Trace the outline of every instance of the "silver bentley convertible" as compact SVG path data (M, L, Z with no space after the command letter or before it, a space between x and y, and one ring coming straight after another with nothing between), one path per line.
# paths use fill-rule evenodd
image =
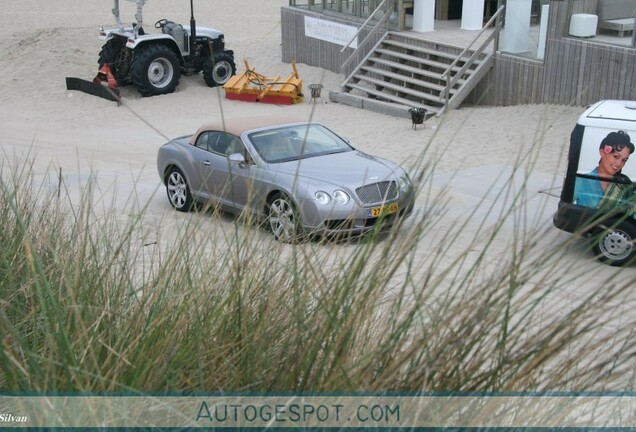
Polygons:
M414 188L406 171L395 163L369 155L355 149L344 139L321 124L307 121L290 122L288 118L251 118L229 119L201 126L195 134L174 139L159 148L157 162L159 175L166 188L169 202L177 211L190 211L196 203L216 206L234 213L248 212L267 223L277 240L290 242L302 233L363 233L370 230L379 222L383 228L411 214L414 203Z

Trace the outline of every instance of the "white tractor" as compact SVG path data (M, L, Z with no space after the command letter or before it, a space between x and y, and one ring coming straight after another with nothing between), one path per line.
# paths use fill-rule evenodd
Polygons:
M162 32L148 33L143 23L142 10L147 0L126 0L136 3L135 21L129 28L123 24L120 17L119 0L114 0L113 14L116 22L116 28L100 30L99 39L106 41L99 54L98 64L100 69L93 83L106 82L110 88L132 84L144 96L162 95L173 92L178 84L182 74L189 75L201 72L207 85L211 87L225 84L236 71L233 51L225 49L224 35L220 31L205 27L197 27L195 23L192 0L190 0L191 16L190 25L182 25L162 18L153 25Z

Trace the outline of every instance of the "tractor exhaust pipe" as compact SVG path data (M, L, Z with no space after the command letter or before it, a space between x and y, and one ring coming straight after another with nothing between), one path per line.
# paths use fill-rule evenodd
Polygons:
M190 34L191 32L190 41L190 55L194 54L195 47L196 33L196 26L193 9L193 0L190 0L191 11L190 26Z

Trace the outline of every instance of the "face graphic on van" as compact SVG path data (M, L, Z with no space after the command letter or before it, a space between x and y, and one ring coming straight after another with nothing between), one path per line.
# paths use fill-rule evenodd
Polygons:
M598 150L601 157L598 169L598 174L602 177L612 177L622 170L628 160L631 153L627 147L620 150L616 150L611 146L607 145Z
M633 167L627 162L634 150L629 133L622 131L591 130L589 136L586 132L581 148L581 153L575 183L573 203L581 206L605 210L628 207L628 212L632 213L633 188L627 186L633 181L627 174Z

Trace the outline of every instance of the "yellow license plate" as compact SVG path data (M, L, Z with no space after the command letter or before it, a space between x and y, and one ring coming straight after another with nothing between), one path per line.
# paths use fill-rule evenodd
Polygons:
M369 217L373 217L373 218L395 213L398 211L398 205L397 203L393 203L386 206L380 207L371 208L369 211Z

